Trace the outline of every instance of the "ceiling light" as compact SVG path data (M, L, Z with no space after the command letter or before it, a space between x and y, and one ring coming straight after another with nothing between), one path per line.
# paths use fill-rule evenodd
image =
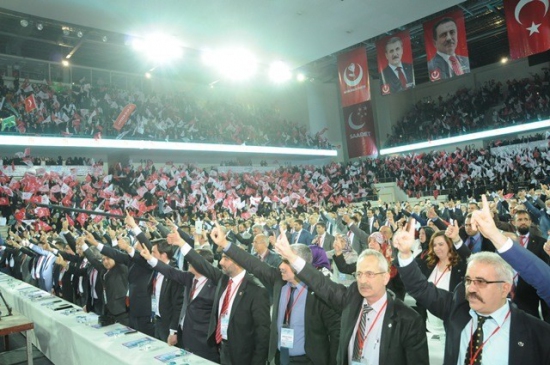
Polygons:
M211 53L208 57L214 67L218 69L219 72L229 79L238 80L244 80L253 76L257 70L257 63L256 59L252 53L244 49L238 48L226 49Z
M42 29L43 31L43 24L41 23L37 23L36 26L37 30L41 31Z
M68 67L70 63L69 62L68 60L62 60L62 62L61 62L64 67Z
M304 74L302 73L298 73L296 77L297 81L302 82L306 80L306 78Z
M83 36L83 32L82 31L78 31L77 33L77 37L80 38L84 37Z
M145 76L148 80L149 79L152 77L151 73L147 72L146 71Z
M20 22L20 25L23 27L27 27L29 24L28 20L24 19L23 18Z
M153 33L144 38L136 38L132 41L132 45L135 50L144 54L144 55L157 63L166 63L172 61L181 57L183 53L183 49L179 41L174 37L159 33Z
M501 59L501 63L504 64L508 62L508 58L507 57L504 57Z
M102 39L103 42L107 42L108 41L108 37L107 36L103 36Z
M269 71L269 76L272 81L276 83L281 83L290 80L291 76L292 76L291 72L289 68L286 64L281 61L276 61L271 64Z

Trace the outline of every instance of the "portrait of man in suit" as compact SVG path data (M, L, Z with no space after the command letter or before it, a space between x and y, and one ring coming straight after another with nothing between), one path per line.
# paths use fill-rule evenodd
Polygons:
M465 74L470 72L469 58L461 55L457 55L456 51L458 44L459 35L456 20L450 17L444 17L433 25L432 30L433 44L436 49L436 53L428 62L428 68L431 80L434 81L442 79L446 79Z
M391 94L414 87L414 73L412 64L402 62L403 54L403 40L399 37L395 36L390 38L386 43L385 48L385 56L389 65L382 70L382 94Z

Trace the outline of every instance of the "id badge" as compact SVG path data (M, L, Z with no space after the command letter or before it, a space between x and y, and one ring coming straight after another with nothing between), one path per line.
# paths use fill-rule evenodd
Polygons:
M226 340L228 339L227 334L229 322L229 316L225 315L222 315L221 318L221 334L223 339Z
M281 330L281 336L280 340L281 346L286 348L291 349L293 348L294 336L294 330L291 328L286 327L282 327Z
M157 311L157 304L158 306L157 300L155 296L153 296L151 298L151 302L152 312L154 315Z

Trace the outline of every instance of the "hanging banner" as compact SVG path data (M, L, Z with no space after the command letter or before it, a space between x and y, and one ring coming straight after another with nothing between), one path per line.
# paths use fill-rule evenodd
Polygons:
M407 30L378 40L376 43L378 67L380 75L380 85L382 95L390 95L414 87L415 85L412 50L409 31Z
M344 54L339 55L337 64L338 68L339 80L341 94L342 106L346 107L352 105L370 100L370 87L368 70L366 49L362 47L353 50Z
M550 12L548 1L505 0L504 6L510 50L510 57L513 59L523 58L528 56L546 51L550 49Z
M436 81L462 75L470 72L470 68L466 36L466 31L463 12L461 10L457 10L431 20L423 24L429 75L431 81Z
M371 101L368 101L343 108L344 119L345 123L345 131L349 158L352 158L364 156L378 156L378 151L376 145L374 118Z
M124 107L124 108L119 115L114 123L113 127L119 132L128 120L131 115L136 108L136 104L129 104Z

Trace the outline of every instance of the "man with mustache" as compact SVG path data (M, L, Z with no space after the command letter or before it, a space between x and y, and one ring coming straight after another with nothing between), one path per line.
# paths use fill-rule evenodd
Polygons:
M279 253L291 264L299 280L336 311L342 313L340 336L336 361L338 365L378 364L420 365L429 363L427 342L423 320L417 312L395 297L394 293L385 288L390 278L388 260L380 253L371 249L364 250L358 258L355 274L357 283L348 287L334 282L325 276L293 251L285 236L281 234L277 240L276 247Z
M514 274L512 269L498 254L490 252L482 252L472 255L469 260L464 285L459 285L451 292L436 288L434 284L427 281L414 260L411 249L414 242L414 220L410 220L409 227L398 232L394 238L394 244L399 251L398 259L399 271L408 293L433 314L444 321L446 330L444 365L468 364L472 365L529 364L550 364L550 348L545 344L550 335L550 325L527 314L508 301L507 297L512 288ZM481 219L476 220L477 211L474 215L474 223L482 223ZM459 241L455 246L461 247L463 242Z
M470 72L469 60L468 57L460 56L455 53L458 41L457 34L457 26L455 20L449 17L445 17L436 23L432 28L434 45L437 51L434 57L428 63L428 68L430 77L433 81L437 80L450 78Z
M403 49L403 41L398 37L392 37L387 41L385 48L385 55L389 65L382 71L382 85L388 85L391 94L414 87L414 73L412 64L408 63L402 63Z

